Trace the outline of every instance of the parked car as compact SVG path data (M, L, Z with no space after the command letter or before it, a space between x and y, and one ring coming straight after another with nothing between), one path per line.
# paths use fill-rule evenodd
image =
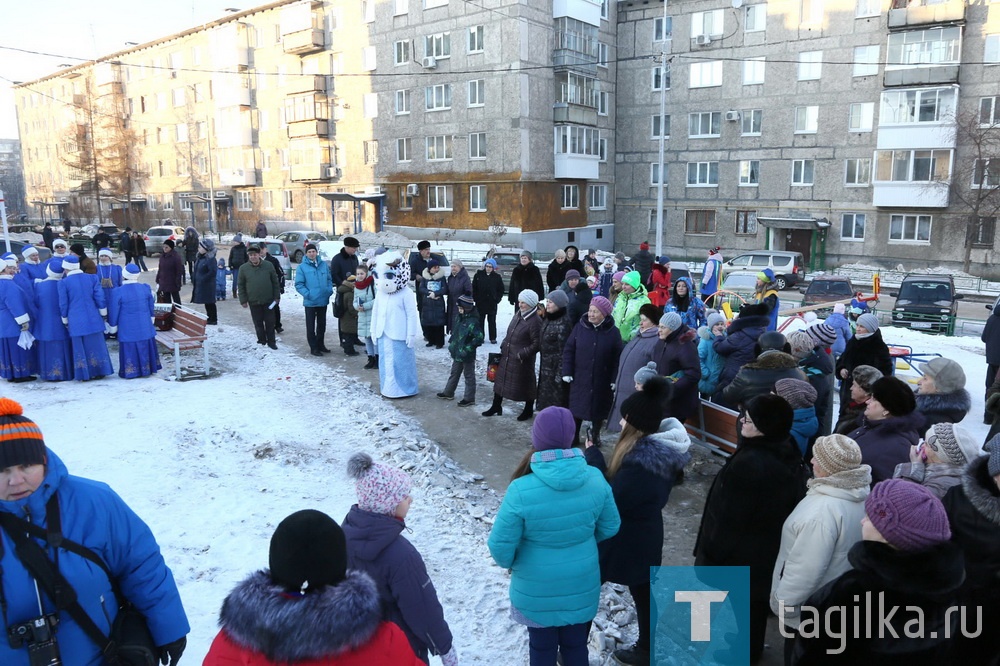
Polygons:
M898 292L890 292L890 296L897 298L891 314L893 325L949 335L953 334L957 309L957 301L964 296L956 293L952 276L944 274L908 274L902 281Z
M291 261L295 263L300 263L304 255L306 245L312 243L328 240L327 236L318 232L307 230L301 230L297 231L289 231L278 235L277 238L281 240L285 243L287 250L290 253Z
M266 244L268 253L276 258L279 264L284 272L286 280L292 279L292 269L288 251L283 241L277 238L269 237L264 239L258 238L247 239L247 246L255 245L259 247L263 244Z
M497 263L497 271L503 279L505 285L509 285L512 272L514 268L520 264L520 255L522 251L520 248L492 248L482 260L493 258ZM548 264L551 260L551 255L546 260L538 253L533 253L533 261L540 271L544 282L547 271Z
M68 241L69 243L80 242L90 242L99 231L103 231L113 238L117 238L123 232L114 225L100 225L90 224L82 227L70 234Z
M793 287L804 279L805 272L803 255L798 252L761 250L741 254L723 263L721 267L721 274L724 279L727 274L737 270L759 272L769 267L775 274L775 285L777 289L782 290Z
M800 292L804 295L801 305L805 307L838 301L850 300L855 295L855 290L849 278L842 276L831 275L833 276L815 276L808 285L800 287ZM824 317L832 313L832 307L815 309L817 316Z
M749 271L735 271L728 274L723 279L721 290L729 293L720 295L716 301L716 307L721 307L724 302L728 302L735 313L743 303L751 301L756 290L756 273Z
M23 260L21 254L27 247L32 246L38 250L40 260L43 262L50 258L53 252L43 245L35 245L26 241L16 240L10 240L10 251L17 255L19 261ZM0 248L5 248L4 244L0 243Z
M162 253L162 246L167 239L172 240L177 244L184 238L185 228L174 226L155 226L150 228L142 235L145 243L148 256Z

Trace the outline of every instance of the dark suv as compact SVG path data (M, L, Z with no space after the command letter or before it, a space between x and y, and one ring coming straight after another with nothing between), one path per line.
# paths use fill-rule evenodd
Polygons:
M896 300L892 313L892 325L948 335L953 335L957 310L957 300L964 296L955 292L953 279L950 275L932 274L909 274L901 282L899 292L889 292Z

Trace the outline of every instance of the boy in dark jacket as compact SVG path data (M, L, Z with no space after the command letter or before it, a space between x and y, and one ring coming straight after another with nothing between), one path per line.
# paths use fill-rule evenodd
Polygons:
M444 399L453 399L460 376L465 375L465 391L463 399L457 404L461 406L470 406L475 403L476 383L475 371L476 349L484 343L484 333L474 301L467 295L462 295L457 300L458 315L449 344L449 351L453 359L451 371L446 387L437 396Z

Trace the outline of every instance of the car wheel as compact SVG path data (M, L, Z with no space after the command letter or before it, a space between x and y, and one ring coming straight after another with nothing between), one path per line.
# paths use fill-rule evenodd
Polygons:
M303 255L303 254L301 250L296 250L293 255L291 260L295 263L301 263Z
M775 288L780 291L785 290L788 285L786 280L784 276L776 276L775 281Z

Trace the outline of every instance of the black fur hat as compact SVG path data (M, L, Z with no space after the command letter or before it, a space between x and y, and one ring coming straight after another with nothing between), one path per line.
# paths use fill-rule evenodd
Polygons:
M646 381L643 385L643 389L634 393L623 402L620 410L623 417L628 423L644 433L652 433L657 432L664 417L665 404L669 397L672 388L668 380L660 376L656 376Z
M332 518L317 510L302 510L288 516L279 524L271 538L269 556L270 574L273 581L289 590L310 592L327 585L336 585L345 579L347 566L346 538L342 529Z
M746 411L756 428L768 439L776 440L787 438L790 434L794 419L794 411L787 401L782 397L769 393L756 396L747 404Z

